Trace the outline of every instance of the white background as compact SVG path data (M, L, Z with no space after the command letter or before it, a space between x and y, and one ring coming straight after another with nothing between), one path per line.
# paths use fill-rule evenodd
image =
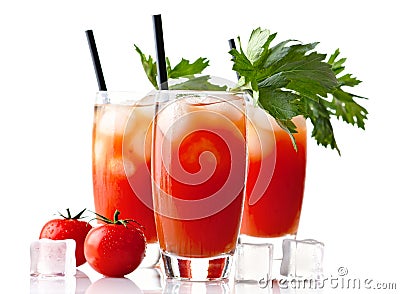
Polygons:
M310 137L305 198L298 238L313 238L326 243L326 267L328 274L336 274L337 267L346 266L351 276L386 281L399 279L396 273L400 258L395 238L399 231L399 127L399 38L398 30L400 23L394 0L368 1L337 0L333 1L251 1L98 1L17 1L3 1L0 5L0 79L1 90L0 123L1 136L0 151L1 243L0 247L1 281L16 282L14 287L29 287L29 243L38 237L42 225L58 211L69 207L74 211L92 207L91 166L91 131L94 97L97 86L85 33L86 29L93 29L109 90L150 90L151 86L143 73L138 55L134 52L133 44L138 44L144 52L154 54L152 15L162 13L166 53L175 64L182 57L193 60L201 55L211 60L208 73L234 80L236 75L232 72L227 40L240 35L245 41L253 28L260 26L278 33L277 41L293 38L306 42L320 41L319 51L329 53L340 47L343 57L347 57L347 70L364 82L353 91L370 99L361 103L370 111L365 132L338 121L334 123L336 137L343 156L319 146Z

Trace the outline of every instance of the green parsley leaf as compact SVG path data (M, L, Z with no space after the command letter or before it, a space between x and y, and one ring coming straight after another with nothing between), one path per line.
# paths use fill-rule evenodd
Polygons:
M311 135L313 137L316 139L318 145L322 144L321 145L325 147L329 146L333 149L336 149L340 156L340 150L336 142L334 134L332 125L330 121L330 116L331 114L327 108L324 104L324 100L317 101L311 100L306 100L306 106L308 114L306 117L310 118L313 125L313 129Z
M248 43L246 54L250 62L254 62L259 59L261 55L268 43L268 41L271 37L270 32L269 30L261 30L261 28L257 28L256 30L253 30Z
M191 63L190 64L189 60L183 59L174 67L167 70L168 74L168 78L174 79L187 76L191 76L196 74L200 74L208 65L209 67L209 61L205 58L198 58L195 62Z
M276 121L281 128L286 131L289 135L293 146L296 151L298 150L297 147L294 136L292 135L295 133L297 133L295 124L290 120L286 120L276 119Z
M189 77L187 80L174 85L171 85L169 88L172 90L200 90L219 91L224 91L228 88L225 86L221 86L213 84L209 81L212 77L208 75L202 75L204 76L194 77Z
M313 125L312 135L316 140L318 144L340 151L337 145L330 120L331 114L341 118L346 122L363 128L367 113L366 109L357 103L353 98L363 98L344 91L341 87L346 86L352 87L358 85L360 81L348 74L339 76L344 70L345 58L338 58L339 50L335 51L326 62L327 55L315 51L318 42L305 44L295 40L287 40L271 46L272 41L276 38L277 33L271 34L269 30L263 30L257 27L252 33L248 42L247 49L244 51L239 37L239 50L233 49L229 52L232 56L233 68L241 77L237 87L251 92L256 103L274 117L279 125L289 134L295 148L297 148L293 134L297 132L295 124L290 120L298 114L310 119Z
M197 76L195 75L201 74L205 68L209 66L209 60L201 57L196 60L191 64L189 60L182 58L180 62L174 66L172 66L168 57L166 59L167 75L169 79L175 79L180 82L176 84L170 85L169 89L182 90L200 90L225 91L227 86L221 86L213 84L210 81L211 77L209 75ZM134 45L136 51L140 56L143 68L149 80L154 87L154 88L158 89L157 78L157 67L155 59L150 55L146 55L141 51L137 45ZM181 83L178 79L183 78Z
M302 115L302 109L299 97L296 93L290 91L286 91L278 89L271 89L271 87L259 87L259 102L263 107L266 110L276 119L283 120L288 120L298 115Z
M154 87L157 88L157 68L156 63L150 55L147 57L140 49L137 45L134 45L136 51L140 56L143 68L149 80Z
M338 118L342 118L345 122L358 127L365 130L365 121L367 118L368 111L354 100L354 98L361 98L365 99L367 98L356 95L350 93L344 90L343 87L353 87L362 82L350 74L345 74L339 77L338 76L339 85L331 92L332 98L331 102L327 104L327 107L331 109L334 114ZM337 59L340 53L339 49L335 49L337 50L329 57L328 63L332 65L332 69L338 74L344 71L345 68L344 63L346 60L346 58Z

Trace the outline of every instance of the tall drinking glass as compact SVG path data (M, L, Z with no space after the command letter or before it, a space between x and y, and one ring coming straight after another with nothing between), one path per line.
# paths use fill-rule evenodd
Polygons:
M247 182L247 189L240 239L247 243L262 243L269 242L274 245L274 259L282 259L282 239L287 238L295 238L298 228L302 205L306 170L306 146L307 140L306 123L304 118L300 116L293 119L298 131L294 136L297 144L297 152L294 148L289 136L276 122L271 116L267 115L265 111L256 105L248 104L248 111L249 168Z
M156 225L166 277L187 280L201 281L223 279L228 277L237 242L242 214L247 161L246 146L246 123L244 94L240 93L195 91L191 92L179 91L159 91L158 96L158 105L153 127L152 171L153 181L153 194Z
M120 219L134 219L144 227L144 233L147 241L146 256L141 265L143 267L148 267L156 264L159 259L159 246L157 240L154 217L151 188L150 161L152 120L154 116L154 96L144 96L133 92L103 92L97 94L95 103L92 148L92 167L95 211L100 214L112 219L116 208L120 211Z

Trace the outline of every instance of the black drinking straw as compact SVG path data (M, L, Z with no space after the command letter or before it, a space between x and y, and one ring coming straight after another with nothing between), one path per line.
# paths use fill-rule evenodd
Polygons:
M230 39L228 40L230 48L231 49L236 49L236 45L234 39Z
M236 45L234 39L229 39L228 42L231 50L232 49L236 49ZM238 72L236 72L237 78L240 79L240 76Z
M107 91L107 89L104 77L102 70L100 61L95 41L94 37L93 32L92 30L87 30L86 33L87 38L91 54L94 67L97 80L100 92L101 91Z
M158 76L158 86L160 90L168 90L168 81L167 83L168 78L167 75L166 62L164 46L163 33L161 16L160 14L158 15L153 15L154 37L155 37L156 51L157 65L158 73L157 78Z

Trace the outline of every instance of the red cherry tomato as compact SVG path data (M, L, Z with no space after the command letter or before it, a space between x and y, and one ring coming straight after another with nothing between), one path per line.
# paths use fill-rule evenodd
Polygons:
M117 210L114 216L114 221L108 220L101 216L100 219L107 222L106 224L95 227L90 231L86 237L84 245L84 253L87 261L92 268L105 276L112 277L122 277L134 271L139 266L145 255L146 245L145 237L140 227L134 222L130 220L118 220L119 211Z
M60 213L61 219L54 219L47 222L43 227L40 233L39 239L46 238L56 240L74 239L76 243L76 250L75 254L76 258L76 266L79 266L85 263L86 261L84 254L84 243L87 233L93 228L88 222L82 221L80 219L85 209L72 218L69 209L67 209L67 216L65 216Z

